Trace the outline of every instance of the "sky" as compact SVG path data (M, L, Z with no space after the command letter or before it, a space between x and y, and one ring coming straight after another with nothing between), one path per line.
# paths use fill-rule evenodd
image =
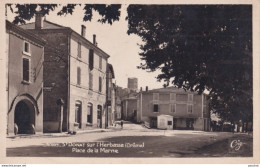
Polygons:
M108 62L113 65L115 76L115 81L117 85L126 88L127 86L127 78L134 77L138 78L138 89L143 86L143 90L147 85L149 89L153 89L162 87L163 83L157 81L155 77L160 73L158 72L148 72L141 69L137 69L137 67L141 62L139 54L141 51L139 48L138 43L141 44L142 42L140 37L136 35L127 35L128 25L127 21L125 19L127 15L126 8L127 10L127 5L122 5L121 12L120 21L115 21L112 25L108 24L102 24L96 21L101 17L95 11L91 22L83 22L84 11L82 10L84 6L77 6L73 14L74 15L57 16L57 12L58 12L60 8L57 9L46 16L46 20L50 21L57 24L71 28L78 33L81 34L81 26L82 24L86 26L86 38L92 42L93 34L96 34L96 39L99 47L108 54L110 55ZM9 11L7 11L7 20L12 21L15 15ZM34 22L35 18L33 18L28 22Z

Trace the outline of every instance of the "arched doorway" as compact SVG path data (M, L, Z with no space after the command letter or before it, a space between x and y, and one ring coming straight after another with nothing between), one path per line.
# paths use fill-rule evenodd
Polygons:
M27 100L23 100L19 102L18 102L15 108L15 116L14 123L17 124L18 128L18 134L33 134L34 132L33 126L35 126L35 110L33 104Z

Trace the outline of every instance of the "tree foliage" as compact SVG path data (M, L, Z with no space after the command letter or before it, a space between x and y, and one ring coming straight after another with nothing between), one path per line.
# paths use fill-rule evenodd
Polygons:
M252 7L249 5L194 5L184 6L162 5L129 5L128 12L129 34L136 34L142 38L144 44L140 46L142 51L140 54L141 58L145 63L140 65L139 68L153 71L157 70L161 70L161 74L157 78L173 84L177 86L188 90L202 92L208 89L211 99L211 108L218 112L222 118L232 121L236 121L241 119L252 120Z
M140 54L141 58L145 63L140 64L139 68L152 71L159 70L162 72L157 77L159 81L164 80L167 85L172 84L184 89L194 91L201 93L208 89L210 98L210 108L217 112L223 119L231 121L237 121L241 119L245 121L252 121L252 55L252 5L130 5L127 9L128 15L126 19L128 20L128 34L136 34L142 38L143 44L139 46L142 51ZM121 5L85 4L83 7L84 12L83 21L92 21L93 11L97 11L101 17L98 21L102 23L107 23L111 24L115 21L119 20ZM7 7L18 15L14 19L14 23L25 23L25 20L29 20L33 17L36 10L40 10L45 16L61 5L53 4L8 4ZM60 15L73 14L76 6L82 6L78 4L69 4L64 6L56 13ZM13 11L13 7L18 10Z
M77 5L78 6L83 6L80 4L69 4L65 5L51 4L8 4L5 6L18 15L14 18L13 23L16 24L23 24L27 23L24 21L28 20L27 21L34 17L36 11L40 12L44 15L42 16L48 15L50 11L53 11L60 6L62 6L61 10L57 12L57 15L65 15L70 14L72 15ZM103 4L85 4L83 7L84 12L83 21L92 21L93 11L97 11L100 16L102 16L102 18L98 20L98 22L111 24L115 21L118 21L120 16L120 11L121 5L119 4L113 4L109 5ZM14 8L18 10L14 11Z

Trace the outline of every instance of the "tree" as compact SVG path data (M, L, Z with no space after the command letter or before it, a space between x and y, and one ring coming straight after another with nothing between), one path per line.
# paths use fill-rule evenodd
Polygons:
M42 16L48 15L50 11L54 11L57 7L62 5L54 4L8 4L7 3L6 8L8 8L13 12L17 14L13 21L14 24L24 24L33 17L37 11L42 13L44 15ZM83 21L92 21L93 11L97 11L102 18L98 20L99 22L112 24L114 21L118 21L120 16L120 11L121 5L119 4L105 5L107 4L85 4L83 8L84 12ZM72 15L74 11L76 6L81 6L81 4L66 4L68 5L63 5L61 10L57 12L57 15L65 15L70 14ZM18 10L14 11L14 8Z
M188 90L202 92L208 89L211 99L210 108L218 112L223 119L229 121L236 121L241 120L248 121L252 121L252 7L249 5L196 5L192 6L154 5L130 5L128 8L128 14L129 34L136 34L142 38L144 44L139 46L142 51L140 54L141 58L145 63L140 65L139 68L152 71L161 70L161 74L157 78L173 84L177 86Z
M210 108L216 112L225 120L234 122L239 120L252 121L252 91L252 5L130 5L127 9L128 14L127 18L129 27L128 34L136 34L142 38L143 44L139 46L142 51L140 54L141 58L145 63L138 65L139 68L150 71L161 70L161 74L157 77L159 81L164 80L168 86L171 83L177 87L201 93L208 89L210 98ZM85 13L83 17L83 21L91 21L93 10L98 12L102 17L98 22L111 24L115 21L119 20L121 5L85 4L83 9ZM37 8L45 15L59 6L56 4L31 4L25 5L17 4L15 5L17 15L13 23L25 23L24 20L31 20ZM78 4L67 4L56 14L61 15L72 14L76 6L81 6ZM9 4L6 6L13 12L13 5Z

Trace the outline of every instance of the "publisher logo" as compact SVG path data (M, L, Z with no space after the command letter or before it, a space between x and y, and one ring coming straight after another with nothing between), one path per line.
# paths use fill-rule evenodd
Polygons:
M233 150L237 151L240 150L243 145L243 143L239 140L233 140L230 144L230 148Z

